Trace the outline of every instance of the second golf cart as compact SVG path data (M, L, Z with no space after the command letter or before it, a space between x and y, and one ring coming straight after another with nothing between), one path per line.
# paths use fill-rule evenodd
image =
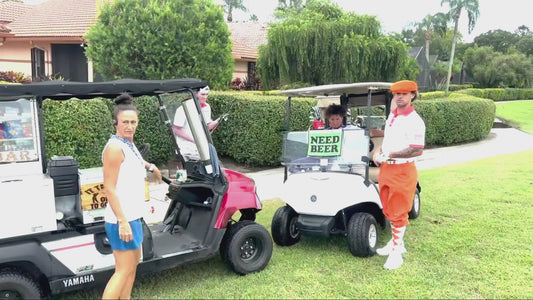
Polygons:
M298 131L287 130L284 136L282 160L285 171L282 199L287 204L279 208L273 217L271 231L275 243L282 246L289 246L298 242L302 235L325 237L336 235L346 236L350 252L355 256L371 256L375 254L380 229L387 227L387 222L382 210L377 181L378 168L371 162L372 150L380 145L382 137L371 137L372 129L383 130L385 118L390 111L392 95L389 90L391 83L383 82L366 82L360 83L327 85L281 91L288 96L287 115L290 120L291 97L317 97L318 102L317 106L323 109L332 103L340 104L350 111L356 108L363 109L364 115L355 116L352 126L352 116L346 117L344 121L345 127L340 129L329 129ZM408 216L412 219L418 217L420 210L420 185L418 184L414 197L413 206ZM371 115L372 108L384 111L382 116Z

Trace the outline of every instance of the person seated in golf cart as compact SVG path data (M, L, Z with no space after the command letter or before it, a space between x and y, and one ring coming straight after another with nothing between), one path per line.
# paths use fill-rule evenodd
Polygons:
M334 129L345 128L347 124L344 124L344 120L346 116L346 110L343 106L336 104L332 104L327 107L326 112L326 118L328 122L328 127L324 128L327 129Z

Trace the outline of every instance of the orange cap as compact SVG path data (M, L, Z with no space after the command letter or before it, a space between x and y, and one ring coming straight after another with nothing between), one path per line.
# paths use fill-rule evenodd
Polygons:
M407 80L403 80L395 82L391 85L390 89L392 93L401 93L416 92L418 89L417 83L413 81Z

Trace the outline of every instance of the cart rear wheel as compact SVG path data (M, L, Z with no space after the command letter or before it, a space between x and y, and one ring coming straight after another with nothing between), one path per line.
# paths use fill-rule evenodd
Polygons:
M413 200L413 204L410 212L409 213L409 219L415 219L419 216L421 203L419 190L417 189L415 192L415 194Z

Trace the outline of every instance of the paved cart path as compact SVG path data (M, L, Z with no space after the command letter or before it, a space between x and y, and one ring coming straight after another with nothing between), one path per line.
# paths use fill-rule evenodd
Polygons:
M421 170L470 161L505 154L515 153L533 149L533 135L521 131L513 128L493 128L488 137L480 141L461 145L428 149L424 150L424 154L418 159L417 165L419 170ZM261 200L267 200L280 197L280 187L283 183L283 168L280 167L258 171L249 171L245 168L239 169L239 165L234 165L228 162L224 164L225 167L239 171L254 179L257 187L257 191L258 195ZM150 196L151 200L148 203L149 211L145 217L148 223L160 221L163 218L168 204L165 200L165 195L167 191L167 184L162 184L150 185Z

